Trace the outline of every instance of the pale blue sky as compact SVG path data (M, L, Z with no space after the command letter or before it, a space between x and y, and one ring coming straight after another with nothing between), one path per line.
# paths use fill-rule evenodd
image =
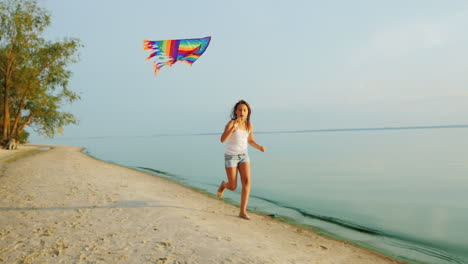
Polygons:
M80 125L64 127L64 137L91 136L134 136L164 133L188 133L221 132L228 119L230 109L237 100L246 99L253 108L252 120L258 131L397 126L468 124L468 1L395 0L391 1L362 0L358 1L317 1L313 0L267 1L241 0L231 1L209 0L190 1L56 0L38 0L39 4L51 12L52 24L45 36L50 39L77 37L85 44L80 53L81 61L70 68L74 73L69 87L81 95L82 100L67 108L81 120ZM143 50L143 39L158 40L201 37L212 36L212 40L204 55L191 66L179 63L172 67L165 67L154 77L151 62L144 60L149 52Z

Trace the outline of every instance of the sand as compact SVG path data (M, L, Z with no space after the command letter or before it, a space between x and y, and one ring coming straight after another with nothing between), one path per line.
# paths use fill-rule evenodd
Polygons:
M45 151L34 151L38 146L29 145L14 151L1 150L0 158L0 263L282 263L341 263L345 264L362 263L376 264L381 263L403 263L351 244L318 235L312 231L278 221L267 216L251 213L252 220L248 221L238 217L238 208L210 195L203 194L164 179L131 169L97 160L81 153L79 147L57 146Z

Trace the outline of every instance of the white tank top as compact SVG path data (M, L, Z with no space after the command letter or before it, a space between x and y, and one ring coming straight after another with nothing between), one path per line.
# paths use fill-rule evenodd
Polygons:
M228 140L225 152L225 154L230 155L247 154L248 152L248 140L249 132L250 131L237 129L231 136Z

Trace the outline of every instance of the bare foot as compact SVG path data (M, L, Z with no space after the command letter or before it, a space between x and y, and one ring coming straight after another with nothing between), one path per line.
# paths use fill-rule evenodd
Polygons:
M250 220L251 218L245 213L241 213L240 212L239 217L245 219L246 220Z
M225 189L224 185L224 181L222 181L217 191L217 195L219 198L223 198L223 194Z

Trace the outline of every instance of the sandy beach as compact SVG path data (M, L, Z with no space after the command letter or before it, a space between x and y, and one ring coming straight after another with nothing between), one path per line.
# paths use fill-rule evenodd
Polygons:
M381 263L403 263L374 252L343 242L318 235L311 231L275 220L263 215L251 213L251 222L238 217L238 208L212 196L200 193L167 180L127 168L97 160L82 153L78 147L54 146L49 150L34 150L45 146L28 145L14 151L0 150L0 263L318 263L341 263L345 264L362 263L376 264Z

